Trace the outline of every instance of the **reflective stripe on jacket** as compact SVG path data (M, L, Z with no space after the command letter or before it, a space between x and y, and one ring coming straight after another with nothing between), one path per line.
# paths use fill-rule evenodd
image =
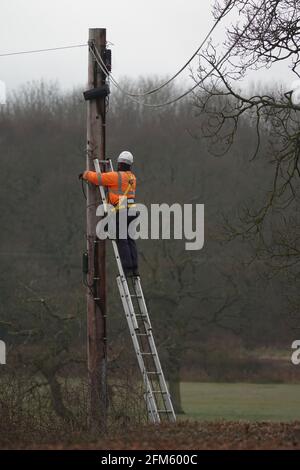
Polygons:
M130 171L108 172L100 174L92 171L87 171L83 173L83 178L88 181L95 185L99 185L107 187L108 191L108 202L114 206L122 202L122 198L126 197L129 203L133 203L135 199L136 185L136 178L134 174Z

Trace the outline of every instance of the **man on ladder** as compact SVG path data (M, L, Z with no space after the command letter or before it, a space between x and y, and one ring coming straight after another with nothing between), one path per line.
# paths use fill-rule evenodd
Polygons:
M116 212L116 240L124 272L127 277L138 276L138 258L136 244L135 240L131 238L128 232L128 228L131 222L135 219L136 215L127 214L127 218L126 233L121 235L121 222L120 211L135 207L136 178L131 169L133 162L133 155L128 151L122 151L117 160L118 164L117 171L111 171L99 174L92 171L86 171L80 174L79 177L95 185L107 187L108 196L108 202L113 205Z
M118 156L118 171L114 172L111 160L107 160L100 162L108 165L109 171L102 173L99 160L94 158L95 172L89 171L80 174L78 177L99 186L100 195L103 203L104 213L108 215L108 210L112 209L117 221L116 240L112 239L113 248L118 268L117 282L124 311L144 384L144 396L147 408L149 420L154 423L159 423L164 420L175 422L176 418L170 395L159 358L152 331L152 327L142 288L140 276L137 271L138 266L135 240L130 237L129 228L136 215L127 210L135 206L136 179L131 170L134 158L130 152L125 151ZM132 283L128 283L127 276L132 277ZM106 195L104 188L108 189ZM107 202L111 203L108 207Z

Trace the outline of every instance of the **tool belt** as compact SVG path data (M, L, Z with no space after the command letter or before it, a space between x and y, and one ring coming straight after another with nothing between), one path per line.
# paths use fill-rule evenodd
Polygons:
M111 210L113 212L120 211L118 210L126 209L134 207L136 207L136 203L135 205L134 200L128 200L127 205L121 204L119 203L114 206ZM133 201L134 202L129 202L129 201Z

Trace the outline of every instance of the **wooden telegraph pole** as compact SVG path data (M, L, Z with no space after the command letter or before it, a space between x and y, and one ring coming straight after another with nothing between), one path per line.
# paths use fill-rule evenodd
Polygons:
M88 284L87 293L87 332L89 395L89 418L90 428L95 431L105 432L106 426L107 402L107 358L106 335L106 248L104 240L99 240L96 236L96 209L100 202L99 190L96 186L88 185L87 196L87 235L88 269L87 280ZM95 58L99 53L105 63L106 45L106 29L89 29L89 40L88 91L85 95L97 88L99 92L89 97L85 96L87 103L87 170L94 170L93 158L97 158L103 161L105 157L106 92L105 95L106 78Z

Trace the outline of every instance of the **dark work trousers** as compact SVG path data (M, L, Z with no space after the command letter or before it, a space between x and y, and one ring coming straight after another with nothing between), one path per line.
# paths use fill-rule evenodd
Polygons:
M130 215L129 217L127 213L127 224L125 221L125 230L126 238L124 239L120 238L121 231L120 228L120 221L122 221L122 216L120 216L120 211L117 211L116 218L116 239L120 257L121 259L122 265L125 271L130 270L138 270L138 257L136 245L136 241L129 236L128 232L128 228L130 224L136 217L136 215ZM122 210L126 211L126 209L120 209Z

